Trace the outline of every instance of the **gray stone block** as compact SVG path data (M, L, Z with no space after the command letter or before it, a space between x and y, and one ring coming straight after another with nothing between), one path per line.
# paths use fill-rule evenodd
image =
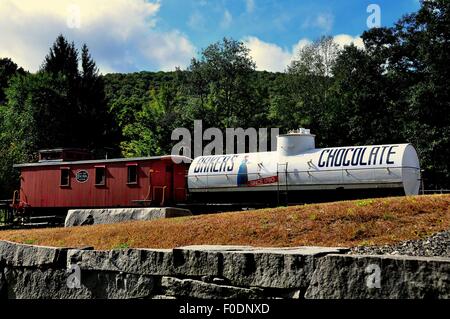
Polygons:
M79 209L69 210L65 222L65 227L99 224L110 224L131 221L138 221L187 216L191 216L193 214L187 209L169 207L154 207L152 208L146 207L144 208L128 208L106 209Z
M68 255L68 263L78 263L81 269L90 270L120 271L128 273L165 276L213 277L227 279L230 283L240 286L253 286L273 288L306 288L314 269L315 258L331 253L343 252L347 249L340 248L302 247L277 249L273 248L254 248L246 246L186 246L171 250L165 249L133 249L106 251L89 251L69 250Z
M253 299L263 297L263 290L254 287L248 288L235 287L233 286L219 285L211 283L206 283L202 281L190 279L182 279L170 277L163 277L161 281L161 286L164 291L166 296L171 296L188 298L209 299L234 299L238 298Z
M212 252L207 252L179 249L130 249L106 251L82 251L73 249L68 251L68 263L77 263L81 269L94 270L120 271L129 273L151 275L158 275L171 276L175 275L190 276L218 276L220 267L220 254Z
M82 251L74 249L68 251L67 264L78 264L82 270L116 271L134 274L151 275L171 275L174 273L173 264L173 257L172 250L168 249L130 249L103 251L95 250L86 250Z
M7 268L5 271L5 279L6 293L8 298L21 299L90 299L94 298L101 299L114 299L145 298L151 296L154 292L154 277L103 271L101 272L95 271L81 271L81 284L80 288L69 288L67 281L69 274L63 269L55 269L49 268L45 269L27 268Z
M318 262L305 296L307 298L413 298L450 298L450 258L436 258L397 256L385 255L380 256L358 255L338 255L334 254L321 258ZM379 273L379 286L375 283Z
M190 268L189 275L198 275L195 270L201 269L208 270L210 276L222 277L228 280L231 284L241 286L252 286L272 288L306 288L314 270L315 259L330 253L340 253L350 251L346 248L334 247L304 247L282 248L271 248L244 246L201 245L199 246L186 246L174 249L174 251L181 251L184 256L193 256L190 262L186 263ZM203 274L208 274L203 270Z
M186 276L199 276L197 277L205 276L220 277L222 265L222 257L221 253L217 251L203 250L180 248L173 248L173 260L174 274Z
M101 299L125 299L148 298L155 294L155 282L154 277L150 276L113 272L95 271L82 272L81 280L82 288L86 288L92 293L92 298Z
M87 299L93 297L91 292L83 286L81 289L70 289L66 283L68 276L65 269L54 269L48 268L44 269L34 268L15 268L5 268L5 278L7 290L7 298L12 299Z
M264 253L244 252L239 253L223 253L223 271L222 276L234 285L243 286L254 286L272 288L299 288L307 286L314 270L314 257L301 255L288 255Z
M241 286L254 286L268 288L281 288L285 289L298 288L307 288L314 269L316 259L329 253L337 253L346 251L349 249L342 248L306 247L282 248L260 248L256 247L248 250L222 251L222 267L221 276L227 279L231 284Z
M67 252L68 248L60 248L20 244L7 241L0 241L0 263L3 262L7 265L13 266L30 267L34 266L39 267L43 267L59 265L63 266L66 264Z

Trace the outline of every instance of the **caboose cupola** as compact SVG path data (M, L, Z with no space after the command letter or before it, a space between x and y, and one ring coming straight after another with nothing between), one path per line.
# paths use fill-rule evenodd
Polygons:
M53 149L47 149L39 150L39 162L60 162L69 161L88 160L92 160L92 155L90 151L86 149L78 148L57 148Z

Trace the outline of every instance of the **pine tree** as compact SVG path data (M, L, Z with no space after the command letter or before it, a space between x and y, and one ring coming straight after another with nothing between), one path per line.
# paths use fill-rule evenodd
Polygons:
M49 54L45 58L44 64L41 68L42 71L56 75L60 73L68 79L72 81L76 81L79 77L78 66L78 52L75 47L74 42L70 43L65 39L63 35L59 35L54 43L50 49Z

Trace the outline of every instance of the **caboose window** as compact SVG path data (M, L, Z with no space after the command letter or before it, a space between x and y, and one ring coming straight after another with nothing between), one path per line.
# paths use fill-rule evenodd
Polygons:
M137 172L138 172L137 168L137 164L132 164L134 165L127 165L128 175L127 180L127 184L137 184Z
M105 167L95 167L95 185L100 186L105 185L106 183L106 171Z
M61 168L60 171L60 186L70 186L70 168Z

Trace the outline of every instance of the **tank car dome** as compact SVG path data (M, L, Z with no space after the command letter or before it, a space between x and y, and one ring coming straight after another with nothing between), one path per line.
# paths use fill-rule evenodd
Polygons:
M281 155L288 156L297 155L309 150L315 149L315 135L311 134L309 129L299 128L301 129L291 131L286 134L282 134L277 137L277 152Z

